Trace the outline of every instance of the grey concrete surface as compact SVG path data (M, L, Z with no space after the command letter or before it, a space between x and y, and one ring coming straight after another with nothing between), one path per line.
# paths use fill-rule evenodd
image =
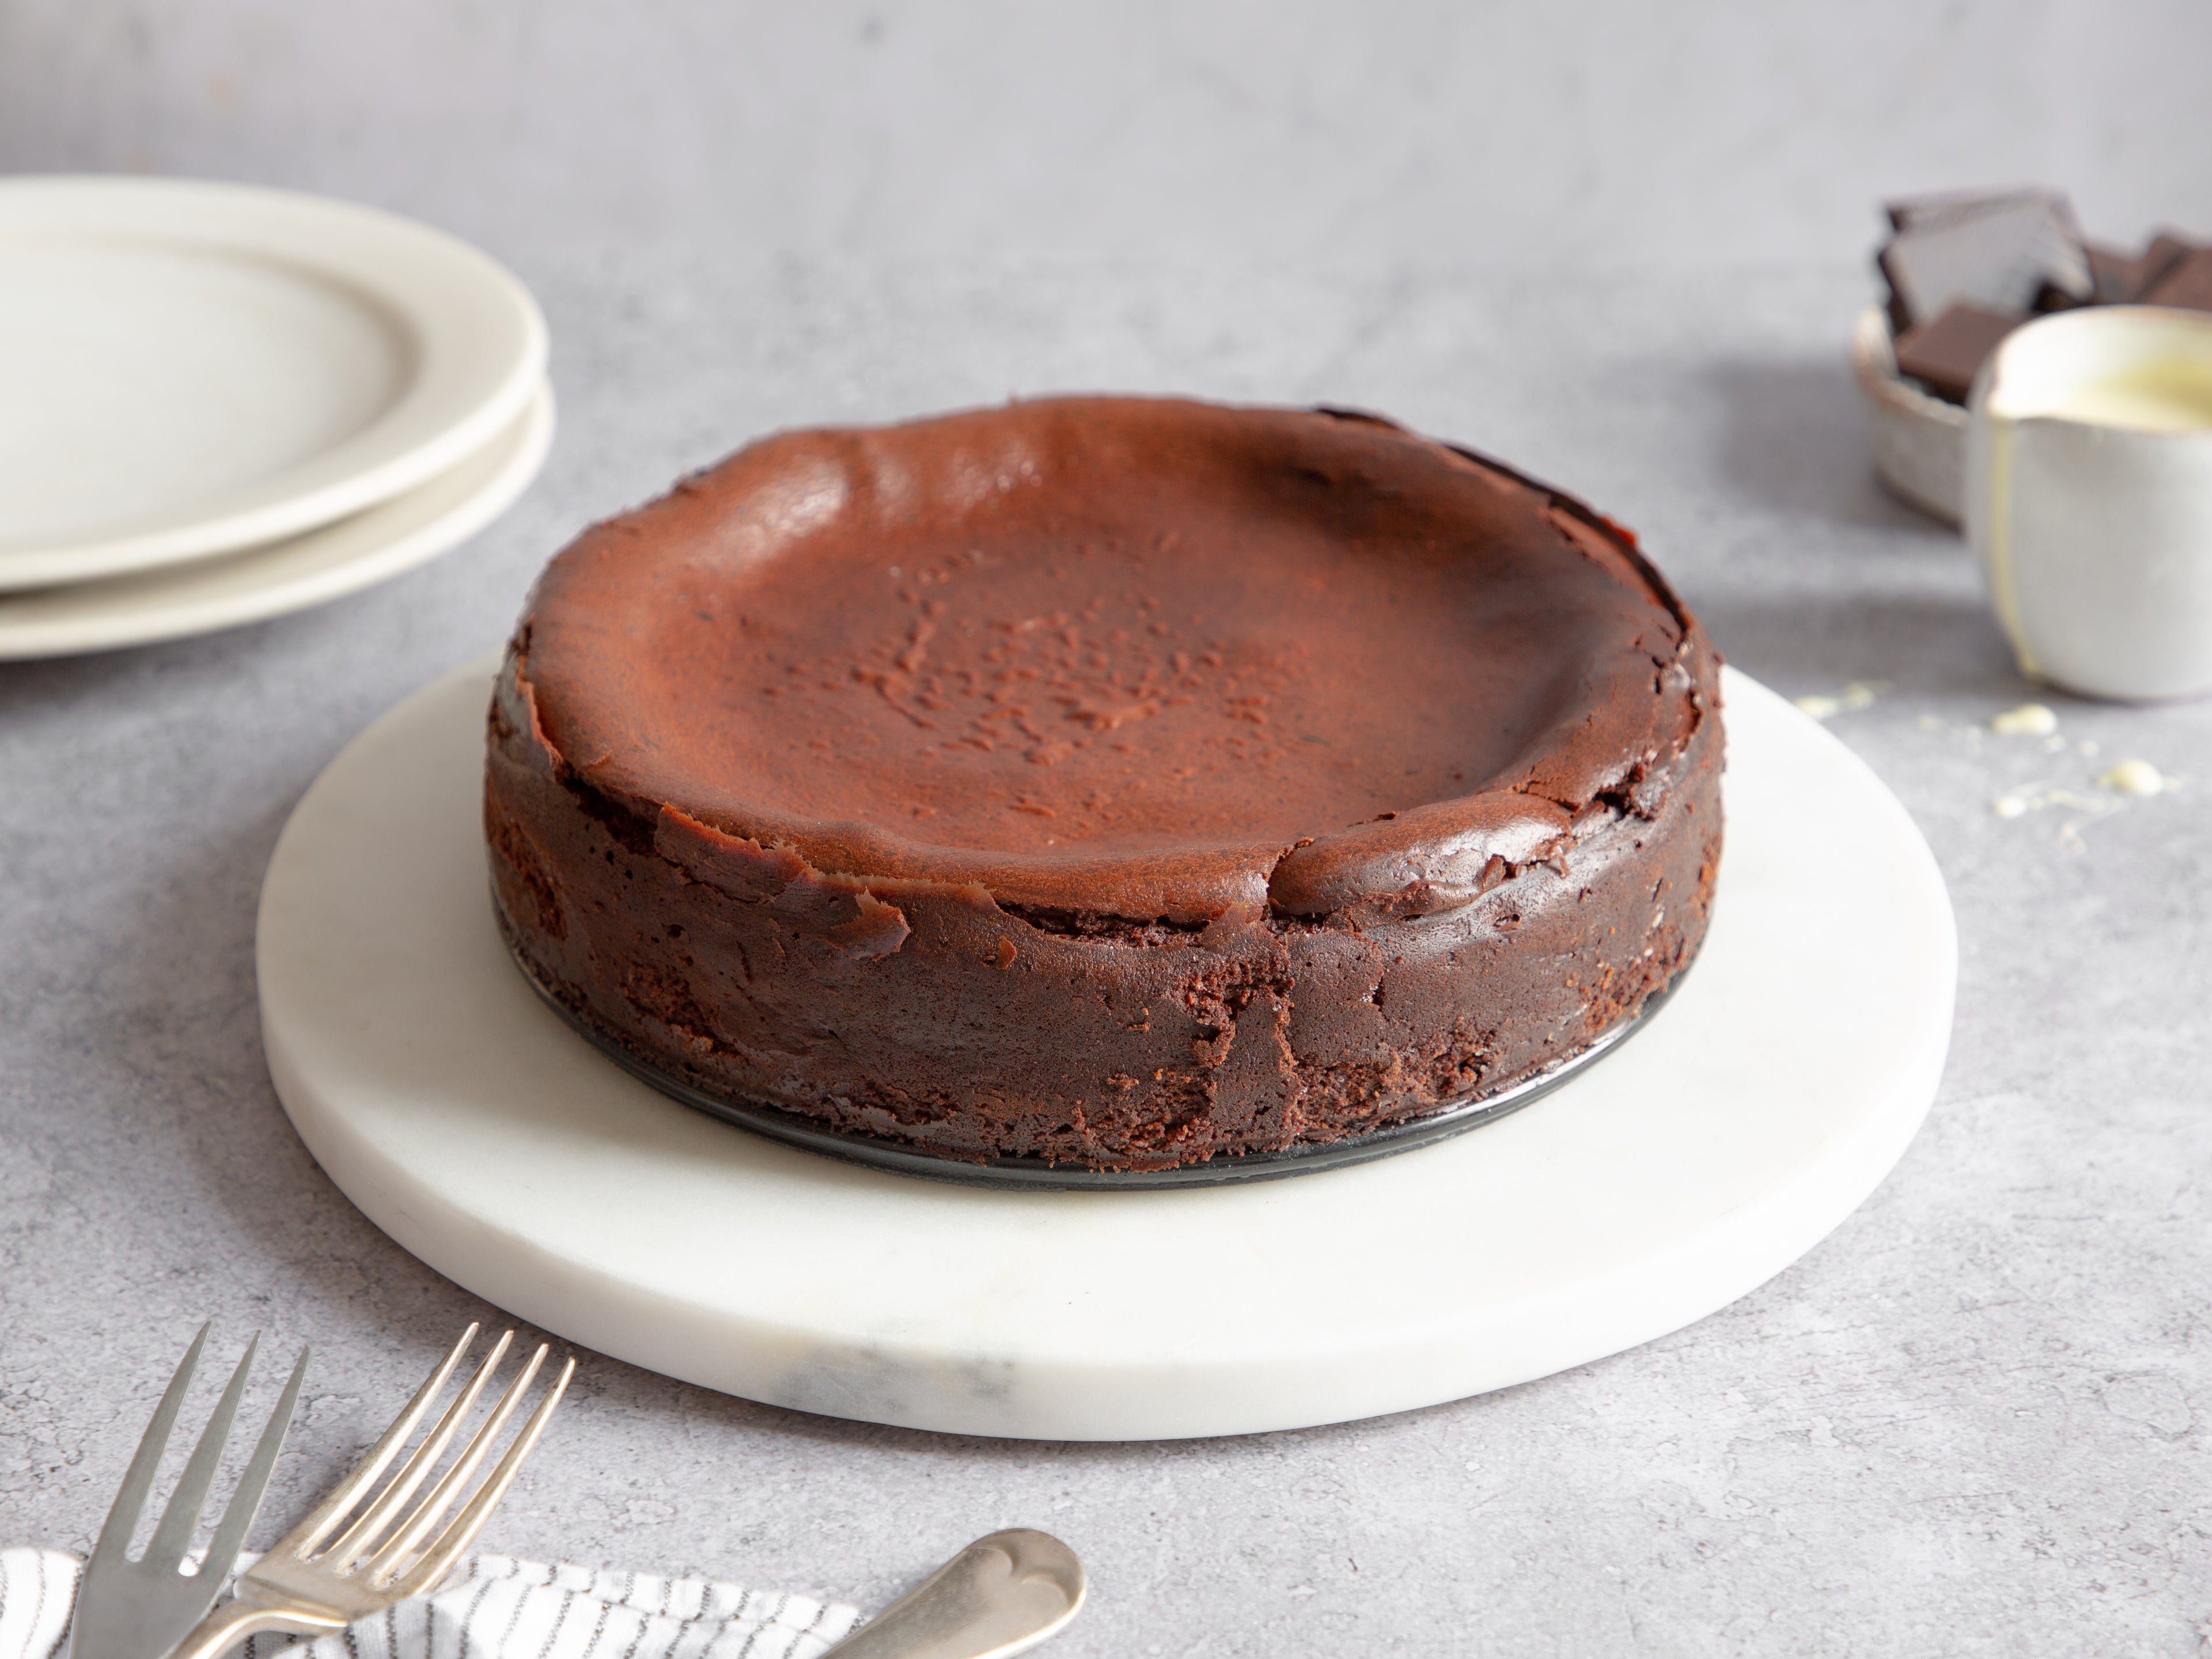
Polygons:
M1568 261L1638 269L1861 255L1883 193L2039 179L2074 191L2091 228L2124 239L2169 220L2212 235L2212 155L2203 112L2212 9L2193 0L1863 0L1848 6L1717 0L1530 5L1509 0L1061 0L901 6L878 0L0 0L0 168L124 168L238 177L384 202L489 241L563 219L605 238L718 227L756 246L816 254L955 255L971 248L1127 258L1547 270Z
M348 1206L304 1155L272 1095L257 1043L252 929L258 878L288 809L347 738L419 683L499 640L540 563L579 526L769 427L915 413L1024 392L1102 386L1368 405L1508 457L1637 526L1737 665L1792 696L1882 686L1832 727L1898 791L1929 836L1956 899L1964 957L1954 1054L1929 1126L1875 1198L1804 1261L1724 1313L1644 1348L1505 1393L1365 1423L1218 1442L1121 1445L1001 1443L848 1424L757 1407L586 1355L575 1398L486 1542L513 1553L714 1574L881 1605L969 1536L1009 1523L1048 1528L1087 1557L1096 1598L1057 1654L2162 1655L2212 1654L2212 1336L2205 981L2212 957L2212 704L2130 709L2055 698L2065 752L1990 732L1990 716L2024 699L1962 547L1874 485L1842 346L1865 283L1854 262L1692 277L1293 276L1262 262L720 258L682 246L506 246L549 306L563 425L544 480L473 544L383 588L308 615L195 641L0 672L0 1540L85 1546L168 1369L196 1323L319 1346L305 1411L274 1490L264 1537L348 1459L463 1321L493 1312L411 1260ZM2120 801L2094 779L2127 756L2184 778L2175 793ZM1992 798L2034 786L2112 805L1993 815ZM1448 1283L1480 1262L1377 1262Z

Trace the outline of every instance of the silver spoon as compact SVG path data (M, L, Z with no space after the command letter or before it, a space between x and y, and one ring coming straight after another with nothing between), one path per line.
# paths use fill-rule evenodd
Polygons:
M975 1540L936 1571L919 1587L822 1656L822 1659L1001 1659L1024 1651L1060 1631L1079 1612L1086 1591L1085 1574L1078 1556L1064 1543L1040 1531L1018 1528L994 1533Z

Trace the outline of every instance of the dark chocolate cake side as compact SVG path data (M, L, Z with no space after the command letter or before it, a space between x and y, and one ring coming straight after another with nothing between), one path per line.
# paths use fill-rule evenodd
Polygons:
M778 436L588 533L548 568L509 651L491 714L485 826L500 921L526 971L577 1019L647 1065L714 1097L760 1101L955 1159L1037 1157L1098 1169L1149 1170L1352 1136L1504 1089L1588 1047L1681 971L1702 939L1721 842L1718 664L1699 629L1623 536L1542 485L1372 420L1158 399L1052 399L890 428Z

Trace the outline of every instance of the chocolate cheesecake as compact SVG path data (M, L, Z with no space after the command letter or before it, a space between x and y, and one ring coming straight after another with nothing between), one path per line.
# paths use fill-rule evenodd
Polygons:
M1701 629L1626 533L1577 502L1495 464L1360 414L1067 397L876 428L795 432L766 439L579 538L544 572L508 650L490 713L485 822L497 918L521 966L573 1018L649 1070L714 1098L757 1103L953 1160L1029 1158L1104 1170L1152 1170L1358 1136L1512 1087L1603 1038L1684 969L1703 937L1722 841L1718 662Z

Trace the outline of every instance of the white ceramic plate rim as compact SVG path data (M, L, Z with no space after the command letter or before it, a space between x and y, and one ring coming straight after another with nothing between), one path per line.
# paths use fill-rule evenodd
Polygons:
M0 590L73 582L258 546L357 513L452 470L517 422L544 376L548 347L544 315L523 283L488 255L446 233L379 210L306 194L218 182L113 176L36 176L0 179L0 259L10 240L115 236L200 251L226 251L301 268L366 295L409 333L416 362L408 385L368 426L325 451L228 491L100 537L60 544L0 551Z
M441 477L363 512L271 546L97 582L0 595L0 660L50 658L155 642L257 622L319 605L386 580L458 545L491 523L522 494L543 465L556 426L551 386L542 383L523 412L483 448Z
M1240 1187L1157 1193L1011 1193L945 1185L848 1165L754 1137L671 1102L607 1062L540 1002L510 963L489 917L478 813L488 662L435 682L368 729L312 786L280 839L264 888L256 946L265 1047L278 1094L310 1151L343 1190L404 1248L487 1299L576 1341L681 1379L795 1409L942 1431L1037 1438L1133 1439L1249 1432L1377 1415L1522 1382L1647 1341L1717 1310L1784 1268L1844 1219L1902 1156L1933 1098L1948 1047L1957 940L1940 872L1903 807L1832 735L1731 670L1729 832L1711 935L1681 990L1631 1043L1535 1107L1456 1139L1357 1168Z

